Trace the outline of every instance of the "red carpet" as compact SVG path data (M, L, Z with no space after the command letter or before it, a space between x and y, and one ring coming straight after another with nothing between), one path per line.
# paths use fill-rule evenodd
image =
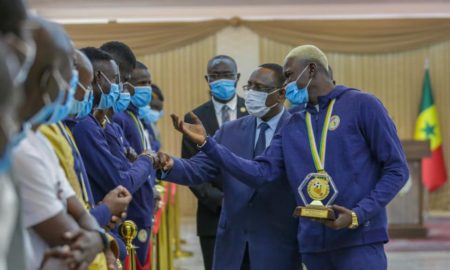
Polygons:
M385 247L386 251L450 251L450 217L446 217L444 218L431 218L426 222L426 226L428 229L428 234L427 238L421 239L413 239L409 240L405 239L391 239L389 243Z

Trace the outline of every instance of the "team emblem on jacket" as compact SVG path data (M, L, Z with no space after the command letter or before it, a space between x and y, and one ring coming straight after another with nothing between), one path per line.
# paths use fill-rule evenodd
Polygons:
M340 117L337 115L333 115L332 117L331 115L329 126L329 130L332 131L336 130L338 127L340 123Z
M138 240L143 243L145 243L147 240L148 234L146 230L145 229L141 229L138 234Z

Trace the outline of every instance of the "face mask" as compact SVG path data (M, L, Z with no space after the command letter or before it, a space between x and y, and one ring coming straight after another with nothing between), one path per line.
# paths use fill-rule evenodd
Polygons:
M131 93L126 92L122 92L124 93L120 93L119 98L114 104L113 106L113 110L116 112L121 112L125 111L128 107L131 99L130 94Z
M108 109L114 106L120 95L120 92L119 85L115 83L111 83L105 75L101 72L102 75L107 81L110 85L110 90L108 94L105 94L105 93L98 82L97 85L102 93L101 96L100 101L97 107L99 109Z
M151 102L152 96L152 90L151 86L138 86L134 87L134 94L131 98L131 103L137 107L142 107L146 106Z
M51 124L55 123L63 119L68 115L73 98L78 77L73 75L70 85L66 83L60 74L56 69L49 75L54 77L60 90L56 99L52 102L48 93L43 94L44 107L35 114L28 122L30 125ZM64 99L66 96L66 100Z
M69 84L69 90L67 91L67 95L65 101L63 104L59 104L55 107L55 111L54 112L50 118L47 123L51 124L52 123L56 123L66 118L69 114L71 110L72 104L74 99L74 95L77 87L78 81L78 71L74 70L73 70L72 74L72 78ZM67 89L67 87L63 83L60 87Z
M285 90L286 88L286 97L291 104L296 105L300 105L300 104L308 102L309 99L308 94L308 87L312 80L313 79L310 79L305 87L301 89L299 89L297 85L297 81L300 79L303 74L307 69L307 66L300 74L296 80L291 82L290 83L286 85Z
M143 107L139 108L139 118L143 120L145 123L149 124L153 124L157 122L163 115L163 111L157 111L152 109L148 106Z
M14 77L14 84L16 87L20 85L24 82L27 77L29 70L34 62L36 53L36 47L33 39L27 36L25 39L23 39L12 33L7 33L9 34L4 35L6 42L20 54L23 60L20 67L18 71Z
M8 143L5 147L4 151L0 157L0 175L6 173L10 170L12 163L12 151L21 141L25 137L27 132L32 126L28 124L25 124L20 132L16 133L17 128L12 119L9 119L9 121L2 121L2 129L6 132L8 139Z
M92 111L93 103L93 92L91 88L86 89L81 83L78 83L78 85L83 91L84 89L84 97L82 101L79 101L75 99L73 101L72 108L70 112L71 115L75 115L77 119L78 118L82 118L86 116Z
M272 94L279 91L281 89L277 89L269 93L253 90L249 90L246 97L245 101L245 105L249 113L250 114L256 117L260 118L267 114L270 110L272 108L279 104L277 103L276 103L270 107L267 107L266 104L267 97Z
M236 90L235 86L236 80L222 79L210 83L211 92L214 97L219 100L223 101L230 100L235 94Z

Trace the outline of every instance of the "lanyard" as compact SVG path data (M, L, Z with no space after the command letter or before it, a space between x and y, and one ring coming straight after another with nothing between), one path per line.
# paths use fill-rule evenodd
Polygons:
M81 156L78 149L70 129L60 122L57 123L57 124L60 130L65 138L69 143L73 149L77 154L77 158L81 159ZM89 209L91 208L90 205L89 198L86 187L85 182L83 175L84 174L80 171L78 174L78 180L81 186L83 200L88 210ZM82 170L84 165L80 163L81 168ZM81 163L84 161L80 160Z
M144 134L144 129L141 122L137 118L132 111L128 111L129 114L132 118L139 131L139 132L141 139L141 143L144 150L146 150L149 148L147 144L147 141Z
M317 149L317 146L312 126L311 119L311 115L308 111L306 114L306 127L307 125L309 143L315 166L317 171L320 172L324 171L325 163L325 155L326 151L327 135L331 116L335 102L335 99L333 99L328 106L327 111L326 117L324 123L321 136L320 146L320 150ZM319 156L319 151L321 152Z

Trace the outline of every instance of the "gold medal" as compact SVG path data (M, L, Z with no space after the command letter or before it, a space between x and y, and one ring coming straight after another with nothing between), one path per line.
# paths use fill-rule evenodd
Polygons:
M311 199L319 201L321 201L327 198L330 192L330 187L328 179L323 178L319 177L316 177L309 181L309 182L307 186L307 192Z

